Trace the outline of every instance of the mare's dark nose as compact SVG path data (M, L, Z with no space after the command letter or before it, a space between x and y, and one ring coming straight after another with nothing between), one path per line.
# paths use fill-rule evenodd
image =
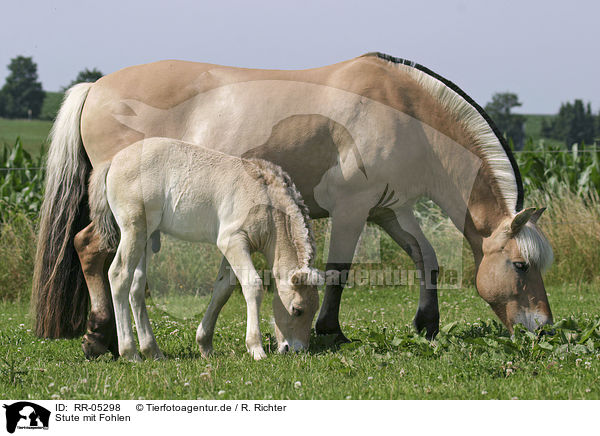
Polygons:
M552 322L548 322L541 326L540 329L539 335L540 337L546 335L552 336L556 334L556 330L552 327L553 323Z

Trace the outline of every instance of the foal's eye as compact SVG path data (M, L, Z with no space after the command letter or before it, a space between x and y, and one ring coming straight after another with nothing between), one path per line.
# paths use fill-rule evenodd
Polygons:
M527 263L523 262L513 262L514 267L519 271L523 272L527 272L528 268L529 270L529 266Z
M302 315L304 310L297 307L293 307L292 310L292 315L298 317Z

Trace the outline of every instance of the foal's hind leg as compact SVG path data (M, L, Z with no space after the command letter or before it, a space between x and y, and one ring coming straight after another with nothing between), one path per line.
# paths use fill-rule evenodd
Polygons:
M161 359L165 357L160 350L156 341L149 319L145 302L146 280L147 260L149 256L149 246L145 253L141 258L135 271L129 297L136 326L138 335L141 353L148 359Z
M217 319L221 309L230 297L236 285L236 279L226 258L224 256L214 286L213 293L205 314L197 330L196 339L203 357L206 357L212 353L213 347L212 343L214 331Z
M133 332L128 298L136 268L140 261L143 255L145 247L145 242L143 238L137 236L135 232L122 229L121 239L114 259L109 269L109 278L115 315L118 339L119 355L127 359L140 362L141 358L137 352Z
M411 210L404 209L396 213L390 209L382 209L371 220L382 227L409 255L415 264L421 275L420 292L418 308L413 323L417 331L425 330L427 339L433 339L439 330L439 312L437 290L437 277L439 269L437 257L433 248L423 233Z
M111 257L108 251L99 249L100 240L95 231L94 223L92 222L75 236L74 245L79 257L84 276L87 284L90 296L91 308L87 324L87 331L83 339L82 346L85 356L89 359L95 358L110 350L114 356L118 356L118 347L114 314L106 270L107 258Z

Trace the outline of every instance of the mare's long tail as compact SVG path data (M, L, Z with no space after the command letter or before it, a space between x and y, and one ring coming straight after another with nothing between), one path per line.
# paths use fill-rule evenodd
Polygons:
M67 92L51 132L52 139L47 160L44 202L41 209L37 248L32 290L32 306L35 313L35 331L38 336L50 338L71 337L81 334L85 327L89 301L89 295L80 264L73 242L74 236L89 223L87 200L87 179L92 167L83 148L80 131L80 119L84 104L92 83L82 83L71 88Z

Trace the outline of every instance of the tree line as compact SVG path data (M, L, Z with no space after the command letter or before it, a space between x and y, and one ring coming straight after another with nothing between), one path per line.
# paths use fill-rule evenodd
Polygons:
M31 57L17 56L11 60L8 66L9 74L4 85L0 90L0 117L13 118L39 118L46 93L38 79L37 66ZM573 101L562 104L557 115L548 120L544 118L541 128L541 136L562 141L569 149L574 144L591 144L600 140L600 114L593 115L590 103L585 104L580 98ZM513 109L522 105L516 94L508 92L494 94L491 102L486 104L485 109L488 114L494 121L498 128L513 145L516 150L522 149L525 141L525 132L524 128L526 116L513 113ZM96 68L90 70L86 68L78 73L77 77L60 90L63 92L78 82L94 82L104 75Z
M541 137L559 140L569 149L575 144L591 144L600 142L600 111L596 116L592 112L590 103L585 104L581 99L576 99L573 103L569 102L561 104L558 114L542 120L541 131ZM521 150L524 145L526 116L513 113L512 109L522 105L516 93L505 92L493 94L492 101L485 106L485 110L505 137L511 142L516 150Z
M0 90L0 117L11 118L39 118L44 101L47 95L38 79L37 65L31 57L18 56L10 60L8 67L9 73L3 86ZM86 82L94 82L104 75L98 69L94 68L90 70L86 68L78 73L77 77L69 84L61 89L62 92L77 83Z

